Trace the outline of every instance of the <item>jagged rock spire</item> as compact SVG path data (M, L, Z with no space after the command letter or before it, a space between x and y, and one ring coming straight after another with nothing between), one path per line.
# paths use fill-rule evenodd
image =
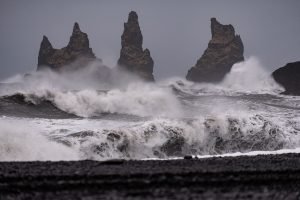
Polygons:
M88 61L96 58L92 50L89 46L89 40L87 34L81 31L78 23L75 22L70 40L67 46L61 49L54 49L46 36L44 36L40 46L38 61L38 70L44 67L47 67L54 70L60 70L64 66L69 65L74 62L80 59L82 60L81 64L83 67L86 63Z
M78 22L75 22L73 28L73 33L72 34L80 33L81 32Z
M153 67L154 63L152 58L148 49L143 50L142 46L143 42L143 37L140 28L138 20L138 16L136 12L131 11L128 17L128 21L124 25L124 29L123 33L121 37L121 43L122 47L120 53L120 57L118 61L120 68L133 73L137 75L143 79L149 81L154 81L153 72Z
M47 37L46 37L44 34L43 39L41 43L41 46L45 49L53 49L52 45Z
M211 18L211 25L212 41L211 39L210 43L228 43L233 40L235 36L235 32L234 28L231 24L227 25L222 25L222 24L218 22L216 18Z
M50 42L48 38L47 38L44 34L43 39L41 43L38 57L38 63L46 63L47 61L47 55L51 55L52 54L54 50L51 43ZM38 65L38 70L39 68L39 66L42 66L40 65Z
M189 80L197 82L220 82L224 77L231 69L231 68L235 63L243 61L244 59L243 55L244 49L242 41L239 35L235 35L235 31L233 25L223 25L218 22L216 18L211 18L211 28L212 38L209 42L208 46L201 57L197 62L188 72L186 78Z
M122 46L129 46L127 45L133 46L138 49L141 50L142 50L143 37L141 32L138 20L138 16L135 11L131 11L129 14L127 23L124 23L124 31L121 37L122 42Z
M82 32L80 29L79 25L76 21L73 28L73 30L72 35L71 35L69 43L67 47L67 48L71 49L75 51L85 51L89 49L89 42L87 34Z

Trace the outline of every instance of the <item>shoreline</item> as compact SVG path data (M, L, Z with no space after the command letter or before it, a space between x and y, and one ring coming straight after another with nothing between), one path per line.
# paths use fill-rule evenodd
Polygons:
M218 157L195 159L190 159L166 160L128 160L92 161L88 160L76 161L41 162L37 161L29 162L0 162L0 199L72 199L76 198L89 199L101 198L108 199L159 199L163 198L180 199L195 199L199 198L224 199L294 199L300 197L300 154L293 153L286 154L228 157Z

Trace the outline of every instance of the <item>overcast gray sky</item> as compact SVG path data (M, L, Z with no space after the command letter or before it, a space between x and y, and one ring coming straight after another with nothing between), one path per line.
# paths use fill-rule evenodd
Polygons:
M127 19L128 13L134 9L138 14L144 40L144 47L150 50L155 63L154 72L157 79L174 76L185 76L189 68L193 66L206 48L211 35L210 30L210 18L215 17L223 24L231 24L235 27L236 33L241 35L245 49L245 57L257 56L263 64L270 72L288 62L292 62L300 59L300 0L209 0L205 1L195 0L122 0L118 1L110 0L20 0L0 0L0 79L19 73L24 73L36 69L39 47L43 35L47 36L55 48L60 48L67 45L74 22L78 21L82 30L88 34L90 40L90 44L96 55L108 65L115 65L119 56L121 41L120 37L123 31L123 24Z

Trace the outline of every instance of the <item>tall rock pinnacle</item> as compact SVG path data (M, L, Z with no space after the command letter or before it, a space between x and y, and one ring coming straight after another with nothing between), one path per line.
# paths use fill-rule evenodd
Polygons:
M208 46L201 57L197 62L188 72L186 78L191 81L200 82L220 82L224 77L231 69L231 67L236 63L245 60L243 55L244 49L242 41L239 35L235 35L235 31L233 25L223 25L218 22L215 18L211 18L211 28L212 38L209 42Z
M92 60L96 58L92 50L89 46L89 42L87 34L81 31L77 22L74 25L72 34L69 42L67 46L61 49L54 49L46 36L44 36L40 46L39 54L38 59L38 70L47 67L54 70L61 70L63 66L69 65L76 61L81 60L80 65L83 65Z
M89 47L89 42L87 34L82 32L81 31L77 22L74 25L72 34L70 38L70 40L67 46L67 48L71 50L72 51L78 51L83 53L87 53L91 55L92 55L92 52L90 48Z
M120 57L118 61L120 68L138 75L140 77L145 80L150 81L154 81L153 72L153 67L154 63L152 58L148 49L143 50L142 46L143 42L143 37L140 28L138 20L138 16L136 12L131 11L128 17L128 21L124 25L124 31L121 37L121 43L122 47L120 53Z
M54 53L55 49L54 50L50 42L46 36L43 36L43 39L41 43L39 52L38 61L39 64L37 65L39 66L40 63L47 63L47 55L52 55Z

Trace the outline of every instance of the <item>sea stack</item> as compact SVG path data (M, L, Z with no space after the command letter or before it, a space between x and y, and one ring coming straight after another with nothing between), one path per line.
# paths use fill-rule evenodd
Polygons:
M230 71L232 67L235 63L245 60L243 55L244 49L242 41L239 35L235 35L235 31L233 26L231 24L227 25L223 25L218 22L216 18L211 18L211 27L212 39L209 41L208 46L201 57L197 62L196 65L191 68L186 75L186 79L191 81L198 82L211 82L213 83L222 81L225 75Z
M118 61L118 64L121 69L135 74L144 80L149 81L154 81L153 71L153 67L154 63L152 58L148 49L143 50L142 43L143 45L143 37L140 28L138 20L138 16L136 12L131 11L128 17L128 21L124 25L124 29L123 33L121 37L121 46L120 57Z
M78 23L76 22L74 25L72 34L69 42L67 46L61 49L57 49L53 48L50 42L46 36L44 36L40 46L39 54L38 59L38 70L45 68L49 68L53 70L61 70L67 66L72 65L71 68L77 67L81 67L91 61L97 60L92 50L89 46L89 42L88 35L80 30ZM74 61L79 62L74 66Z
M285 88L285 91L281 94L294 95L300 95L300 61L296 61L298 62L289 63L282 67L276 70L272 73L272 75L276 82L277 82Z

